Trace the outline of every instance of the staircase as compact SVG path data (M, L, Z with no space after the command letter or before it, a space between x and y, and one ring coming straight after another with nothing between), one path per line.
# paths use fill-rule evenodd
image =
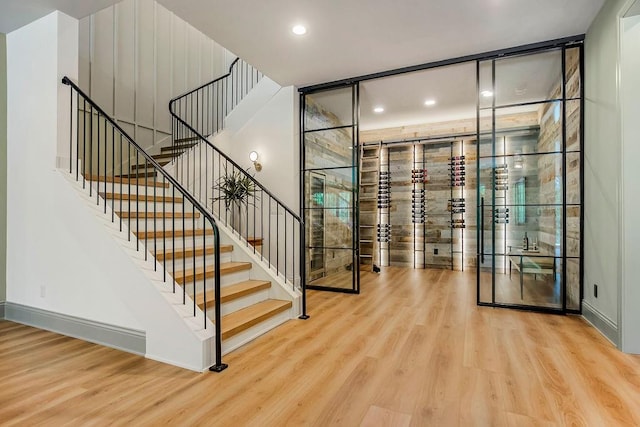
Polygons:
M184 198L159 194L170 188L169 183L148 180L150 174L157 175L157 171L151 169L145 177L127 178L119 175L113 179L102 176L88 176L88 181L98 186L107 182L122 184L122 189L119 185L116 192L97 192L108 203L113 202L118 219L122 219L135 236L140 240L180 288L176 292L190 295L200 310L215 306L215 296L213 290L213 280L215 273L213 258L215 247L211 240L213 229L200 226L200 213L183 211ZM252 262L234 260L234 245L224 243L220 247L221 305L222 315L221 322L223 353L237 347L247 341L246 337L263 333L287 320L292 316L286 312L292 308L292 301L269 298L272 281L252 279ZM235 338L242 333L246 334L243 340ZM193 289L203 289L194 294Z
M110 221L144 259L146 273L153 281L161 276L158 291L172 295L169 301L178 301L181 307L173 306L203 345L199 357L215 352L215 360L206 365L212 370L219 371L226 369L221 356L297 315L299 293L283 287L283 282L274 272L259 266L264 250L264 237L259 234L247 235L241 240L225 227L219 228L210 210L162 167L192 150L200 140L193 137L176 138L171 147L164 147L159 154L151 155L142 150L130 137L68 78L62 81L71 87L70 162L68 171L92 202ZM214 342L211 347L206 342L211 338ZM206 331L215 328L215 334Z

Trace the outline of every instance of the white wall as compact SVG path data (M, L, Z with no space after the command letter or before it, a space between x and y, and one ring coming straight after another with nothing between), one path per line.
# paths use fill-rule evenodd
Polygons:
M153 0L125 0L80 21L80 87L86 92L111 116L117 118L122 126L140 145L147 148L167 137L171 132L171 124L168 106L170 99L226 73L230 56L228 51Z
M59 90L66 88L66 107L59 110L68 112L68 88L59 82L65 74L72 78L77 76L77 60L61 61L57 54L60 47L77 48L77 21L63 14L55 12L7 35L8 81L8 238L7 301L128 327L138 327L139 324L110 292L108 286L91 286L103 283L104 268L93 270L99 262L97 257L92 262L88 243L83 237L84 225L76 222L77 218L67 207L67 200L60 198L59 184L55 181L58 131Z
M620 165L620 134L617 112L617 14L625 0L613 0L606 3L587 33L585 44L585 97L584 204L584 300L614 325L618 327L618 298L620 259L619 247ZM593 297L593 284L598 284L598 298Z
M638 154L637 140L628 142L625 138L634 138L636 130L626 129L623 136L621 102L628 96L635 97L634 101L637 109L637 70L633 77L621 80L621 19L632 4L633 0L608 0L587 32L585 46L585 191L584 279L585 293L584 301L604 322L597 326L614 331L618 335L612 339L625 351L637 352L640 335L638 328L637 308L640 304L634 258L637 253L638 225L637 194L634 190L640 176L635 160ZM598 284L599 291L597 299L593 293L593 284ZM639 54L637 49L634 54L636 61ZM638 46L627 45L630 50ZM636 66L630 62L629 67Z
M622 245L623 251L621 300L622 300L621 344L624 351L640 354L640 333L637 328L640 323L640 264L637 259L640 252L640 199L638 195L638 183L640 183L640 169L637 164L640 156L640 77L640 20L640 16L623 18L621 32L621 78L620 89L622 112L622 229Z
M6 38L5 34L0 33L0 302L5 301L6 297L6 213L7 206L6 201L6 187L7 189L6 174L7 162L6 155L7 119L6 96Z
M8 124L7 265L7 301L111 325L146 331L146 356L199 371L210 361L209 340L212 330L204 333L193 328L182 318L193 319L180 313L181 305L170 298L182 299L169 292L160 292L150 277L154 269L147 266L147 273L139 264L140 253L123 250L127 235L117 232L117 226L91 210L87 194L74 190L72 185L55 166L59 147L62 155L68 151L69 88L61 84L62 76L77 78L78 57L67 52L77 52L78 34L78 21L57 11L7 35Z
M232 132L226 132L214 140L219 149L244 168L250 168L250 172L255 173L254 177L291 209L295 212L299 213L299 150L298 93L293 86L281 88L265 76L253 91L260 92L262 87L276 85L275 90L269 94L269 98L258 102L260 107L243 110L243 104L253 104L252 96L259 94L250 93L229 116L229 122L233 123ZM263 170L256 173L249 158L250 151L258 151Z

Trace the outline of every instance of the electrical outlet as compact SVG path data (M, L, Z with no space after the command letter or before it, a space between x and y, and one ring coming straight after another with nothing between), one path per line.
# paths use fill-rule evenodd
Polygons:
M43 298L46 296L46 288L45 286L41 286L40 289L40 297Z
M438 248L434 248L434 255L438 255L439 251Z
M594 286L594 297L597 298L598 298L598 285L596 284L592 285Z

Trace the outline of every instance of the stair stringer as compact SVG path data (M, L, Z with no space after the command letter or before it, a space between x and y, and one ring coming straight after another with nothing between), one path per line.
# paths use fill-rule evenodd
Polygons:
M105 214L104 199L100 198L101 205L96 205L96 195L89 197L88 184L86 189L82 189L82 181L77 181L66 171L58 170L83 203L83 220L93 221L103 226L95 228L99 231L91 236L87 236L91 245L100 248L100 252L108 251L111 257L117 257L117 268L130 272L126 281L115 281L111 283L112 290L140 323L145 333L146 341L145 357L190 370L201 372L207 369L214 363L215 331L214 325L207 319L207 328L204 328L205 317L202 311L196 307L196 316L193 316L193 303L187 295L187 304L183 304L181 292L172 293L173 281L169 273L167 281L163 281L164 272L161 264L156 262L151 253L147 252L143 242L140 242L140 250L136 250L136 238L123 221L121 232L119 221L111 222L112 212L108 202ZM176 283L176 290L181 288Z

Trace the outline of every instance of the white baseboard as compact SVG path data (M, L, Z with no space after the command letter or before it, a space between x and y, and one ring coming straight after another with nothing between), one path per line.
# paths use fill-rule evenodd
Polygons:
M41 309L10 302L0 303L2 316L7 320L46 330L124 351L144 356L146 352L146 333L142 331L116 326Z
M613 343L616 347L620 348L618 329L617 325L601 312L586 301L583 300L582 305L582 316L604 336Z

